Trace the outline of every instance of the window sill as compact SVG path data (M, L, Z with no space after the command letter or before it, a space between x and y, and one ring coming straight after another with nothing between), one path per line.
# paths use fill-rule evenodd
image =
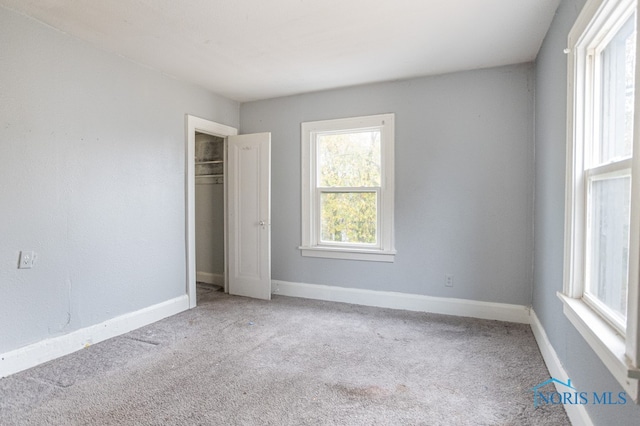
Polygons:
M396 251L389 251L347 248L319 247L298 247L301 251L302 256L309 257L315 257L336 259L383 262L394 262Z
M631 396L634 401L638 402L640 370L629 363L625 353L626 349L623 337L611 326L601 318L586 304L580 299L571 298L559 292L558 296L563 303L563 312L613 375L627 393Z

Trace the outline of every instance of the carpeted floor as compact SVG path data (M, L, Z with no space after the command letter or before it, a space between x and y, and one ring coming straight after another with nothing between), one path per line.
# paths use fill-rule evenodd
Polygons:
M569 425L563 406L544 406L534 409L531 388L549 377L529 326L523 325L275 296L271 302L228 296L211 287L199 287L199 307L13 376L0 380L0 425Z

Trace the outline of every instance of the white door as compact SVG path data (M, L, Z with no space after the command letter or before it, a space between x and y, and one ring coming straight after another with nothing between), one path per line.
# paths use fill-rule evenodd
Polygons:
M228 195L228 278L230 294L270 300L271 296L270 226L270 155L271 133L260 133L228 137L227 187Z

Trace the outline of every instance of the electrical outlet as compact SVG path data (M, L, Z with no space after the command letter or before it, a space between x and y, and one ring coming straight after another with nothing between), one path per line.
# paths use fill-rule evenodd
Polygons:
M454 277L452 274L445 274L445 286L448 287L453 287Z
M33 251L22 251L20 252L19 263L19 269L29 269L33 268L34 264L35 254Z

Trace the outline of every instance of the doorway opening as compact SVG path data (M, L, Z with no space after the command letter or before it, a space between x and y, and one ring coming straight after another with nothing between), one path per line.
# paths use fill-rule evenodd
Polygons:
M225 292L236 295L270 300L271 296L271 220L270 216L271 184L271 134L267 132L237 136L237 129L193 116L186 115L186 273L189 308L194 308L197 303L197 283L196 206L196 179L222 179L223 203L223 239L224 265L223 280ZM211 140L214 145L223 139L222 160L212 155L209 161L203 153L208 150L203 147L196 162L196 136L203 140ZM197 166L204 173L210 173L208 177L196 177ZM223 164L221 171L218 165Z
M197 296L198 300L202 294L214 291L224 291L225 283L225 275L224 215L225 209L224 187L225 151L225 138L195 131L195 217L196 259L196 276Z
M225 292L228 292L227 241L228 235L226 173L224 162L226 158L226 137L238 134L237 129L187 114L186 121L186 248L187 293L190 309L197 305L197 280L223 286ZM211 212L215 217L207 217Z

